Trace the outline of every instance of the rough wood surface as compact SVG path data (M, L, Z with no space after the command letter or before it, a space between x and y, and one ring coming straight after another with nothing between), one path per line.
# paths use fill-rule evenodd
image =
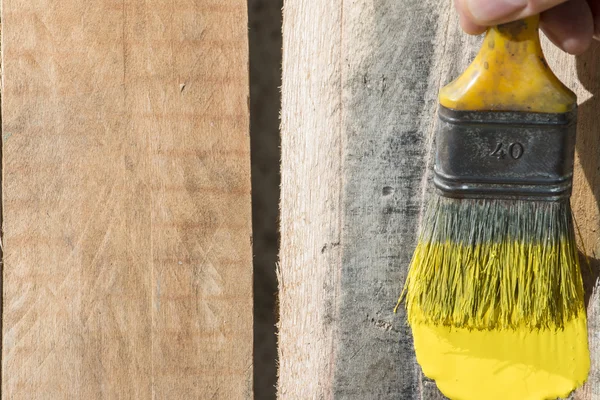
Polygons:
M282 132L282 174L280 282L281 321L279 326L280 364L279 395L286 399L322 398L443 399L433 382L423 378L415 361L411 338L402 313L395 315L391 311L401 290L415 242L423 200L430 191L433 137L436 127L437 90L459 74L474 57L482 38L466 36L460 29L451 2L427 1L353 1L311 2L307 0L287 0L284 9L284 40ZM598 136L592 133L598 123L593 94L597 89L598 47L577 60L550 48L548 56L554 69L580 95L580 135L575 207L587 251L600 250L598 230L598 166ZM597 349L600 338L597 301L590 300L590 334L594 360L590 383L577 394L579 400L597 400L600 381ZM585 280L590 293L596 282L598 264L595 260Z
M576 220L580 229L581 239L580 251L584 254L582 268L587 302L589 341L591 352L591 371L587 384L572 396L577 400L600 400L600 294L599 289L600 251L600 137L598 128L600 123L600 44L594 41L591 49L583 55L571 58L548 44L546 53L550 64L562 80L577 93L579 106L578 111L578 119L575 180L572 202Z
M111 0L85 1L5 0L2 9L3 68L2 109L3 155L4 259L2 394L8 399L206 399L252 398L252 280L250 203L246 2L241 0Z
M339 282L341 226L341 140L345 136L340 125L342 100L341 85L342 81L341 28L342 13L341 0L317 1L318 2L289 0L284 3L282 121L281 253L278 273L280 308L279 339L279 397L285 399L310 399L330 398L332 394L333 355Z

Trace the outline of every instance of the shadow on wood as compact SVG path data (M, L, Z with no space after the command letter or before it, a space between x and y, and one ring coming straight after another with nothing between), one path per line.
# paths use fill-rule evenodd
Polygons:
M598 69L600 65L600 44L595 41L587 52L576 58L576 65L577 77L580 83L591 96L579 106L578 113L577 150L583 178L580 182L588 193L574 191L574 196L581 195L577 202L580 208L576 214L578 224L581 229L579 234L586 248L581 248L586 254L581 253L582 260L581 265L588 319L591 360L591 369L588 383L574 396L578 400L584 400L595 399L599 395L597 385L600 374L598 370L599 358L597 350L598 344L596 338L599 327L598 296L597 286L600 274L600 262L597 253L599 247L598 236L598 215L600 208L600 159L597 152L600 147L600 136L597 128L600 117L600 82L598 75Z
M600 159L597 152L600 147L600 135L594 122L600 109L600 83L598 79L597 72L600 65L600 44L594 42L591 49L582 55L576 58L577 66L577 74L581 84L592 94L590 98L579 106L578 113L577 151L579 156L581 167L587 182L593 193L598 208L600 208ZM585 291L585 299L587 307L600 274L600 261L595 253L595 248L585 249L588 255L580 254L582 258L581 265Z
M600 260L593 257L587 256L582 252L580 252L580 260L585 296L585 301L586 309L589 309L591 306L590 302L592 298L592 295L597 284L600 273Z

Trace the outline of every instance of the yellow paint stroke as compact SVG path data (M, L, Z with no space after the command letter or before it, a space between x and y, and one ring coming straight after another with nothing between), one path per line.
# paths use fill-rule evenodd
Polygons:
M417 359L427 377L434 379L442 393L453 400L539 400L565 398L574 390L585 382L590 368L590 358L588 349L586 316L583 314L567 323L564 330L550 330L532 331L527 328L515 330L470 330L419 324L412 324Z

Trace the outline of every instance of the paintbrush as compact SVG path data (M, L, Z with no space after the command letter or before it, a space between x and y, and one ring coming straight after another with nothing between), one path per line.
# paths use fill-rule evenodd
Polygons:
M544 59L538 33L539 17L489 28L479 54L463 74L441 90L434 176L436 191L428 205L404 290L408 320L413 332L416 357L425 375L434 380L444 395L455 400L500 400L505 399L538 400L565 397L586 380L590 365L582 280L569 199L571 194L576 126L576 96L557 79Z
M569 198L571 194L576 126L576 97L551 71L543 56L538 33L538 16L489 29L479 54L463 74L441 90L434 174L435 194L428 205L403 294L409 322L471 329L562 328L570 321L584 313L583 289Z

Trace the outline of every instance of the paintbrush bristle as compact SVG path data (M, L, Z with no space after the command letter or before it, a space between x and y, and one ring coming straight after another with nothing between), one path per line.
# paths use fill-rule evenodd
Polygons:
M513 329L525 327L533 329L562 329L566 323L584 312L583 288L569 200L557 202L489 199L485 200L453 199L434 195L426 213L418 243L411 264L404 292L409 323L423 323L473 329Z

